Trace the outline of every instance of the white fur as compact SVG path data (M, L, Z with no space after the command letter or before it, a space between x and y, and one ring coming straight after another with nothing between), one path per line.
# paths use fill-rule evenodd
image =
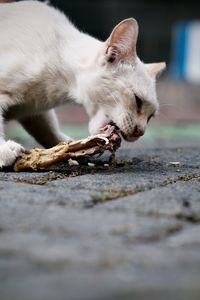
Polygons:
M3 120L17 119L39 143L46 147L52 146L66 138L59 130L55 114L52 110L55 106L63 104L72 99L77 102L83 104L90 118L89 129L92 134L98 132L102 126L112 121L121 129L129 140L134 140L132 133L136 125L144 130L146 126L148 115L156 112L158 108L155 87L155 77L149 76L150 72L135 54L133 62L131 51L134 51L137 38L137 29L136 20L128 19L117 25L123 27L124 34L118 38L118 30L114 30L108 42L102 42L80 31L59 11L43 3L35 1L22 1L18 3L0 4L0 142L0 166L6 166L12 164L22 148L17 144L11 144L4 140ZM134 93L145 100L142 113L137 116ZM114 55L119 59L112 63L108 62L108 55Z

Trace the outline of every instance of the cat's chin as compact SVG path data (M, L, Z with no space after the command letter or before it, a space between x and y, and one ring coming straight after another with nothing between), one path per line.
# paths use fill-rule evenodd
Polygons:
M122 132L120 132L124 140L130 142L134 142L139 139L139 137L131 136L129 136L125 134L121 131Z

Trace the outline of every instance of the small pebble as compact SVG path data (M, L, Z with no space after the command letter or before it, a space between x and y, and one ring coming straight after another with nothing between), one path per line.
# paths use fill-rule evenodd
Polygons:
M95 164L90 162L88 162L88 166L91 167L95 167Z
M69 166L78 166L79 164L77 161L70 158L68 161Z
M168 165L175 166L176 167L180 166L180 162L176 161L178 162L174 161L176 162L169 162Z

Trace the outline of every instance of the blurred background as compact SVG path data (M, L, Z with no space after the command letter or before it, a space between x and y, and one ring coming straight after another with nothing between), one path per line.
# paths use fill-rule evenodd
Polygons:
M167 65L167 69L159 79L157 85L158 96L160 104L160 113L151 123L144 137L138 143L151 141L159 143L168 138L175 140L179 139L190 140L200 139L200 25L200 3L192 0L181 1L147 0L50 0L49 2L63 11L78 28L102 40L106 40L115 25L124 18L133 17L139 22L139 35L137 49L138 55L142 61L148 63L153 62L166 61ZM87 126L88 118L81 106L71 103L57 109L61 125L66 133L74 138L80 138L88 135ZM21 140L27 139L28 135L19 127L12 123L8 126L7 133L12 137L16 137ZM0 1L1 2L11 2L9 1Z

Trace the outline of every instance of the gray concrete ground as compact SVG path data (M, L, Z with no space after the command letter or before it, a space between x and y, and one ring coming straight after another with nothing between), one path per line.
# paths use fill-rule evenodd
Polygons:
M187 141L180 144L166 143L159 145L127 144L118 151L117 158L122 163L113 169L100 166L96 169L83 167L79 176L76 169L67 171L66 164L58 165L47 172L39 173L22 173L0 172L0 300L25 300L118 299L182 299L200 299L200 161L199 156L200 142Z

